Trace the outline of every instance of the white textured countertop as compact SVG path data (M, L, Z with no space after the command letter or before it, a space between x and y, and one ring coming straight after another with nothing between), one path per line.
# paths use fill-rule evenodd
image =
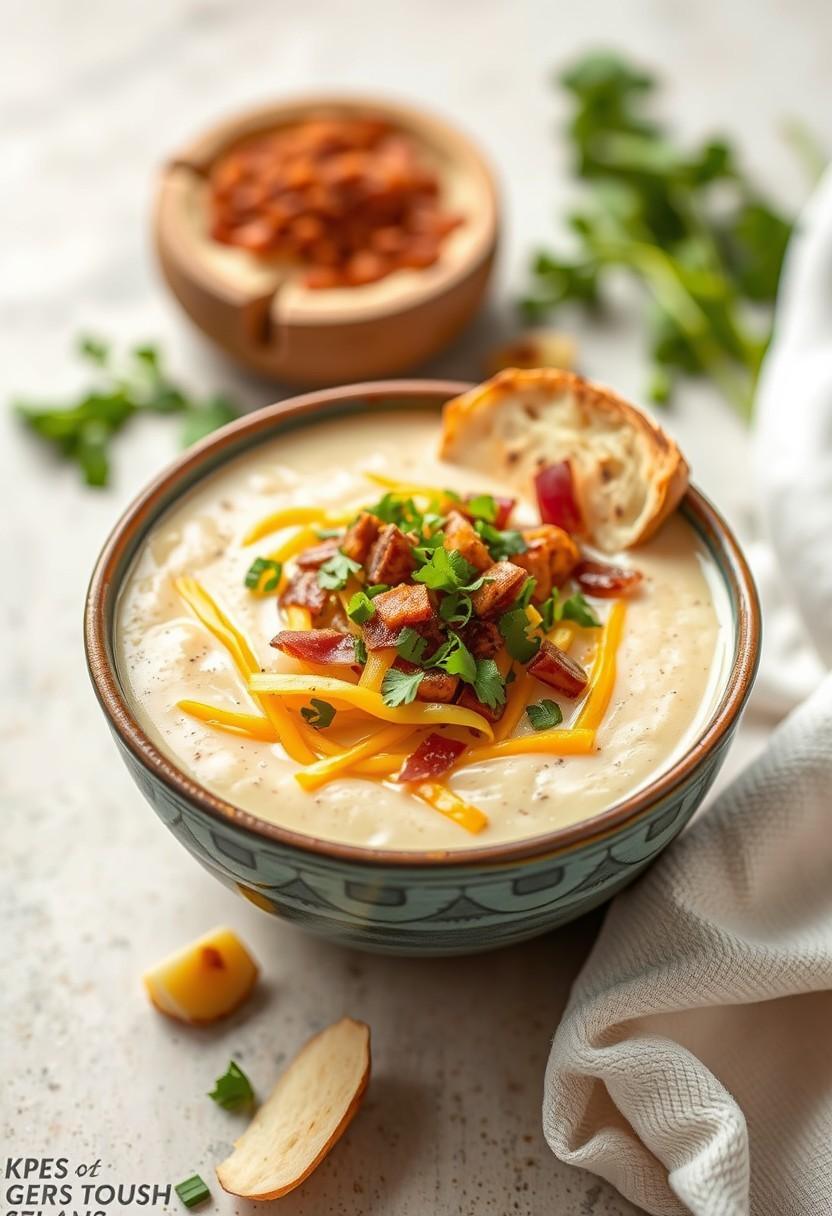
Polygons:
M207 1179L241 1125L203 1096L234 1053L263 1092L307 1034L348 1011L373 1026L374 1079L363 1112L326 1164L278 1210L303 1216L321 1213L622 1215L635 1210L597 1179L558 1164L542 1141L539 1113L543 1068L556 1019L599 922L598 916L526 946L481 959L413 962L361 956L307 938L235 898L198 867L155 819L121 766L85 676L81 642L82 595L96 552L120 508L174 451L174 427L145 423L119 443L113 489L95 494L21 435L2 408L2 622L0 813L3 937L0 1121L4 1154L69 1155L73 1166L101 1158L101 1182L176 1182L197 1169ZM162 339L176 371L196 387L227 387L254 405L280 394L238 378L192 335L159 284L149 253L147 220L155 167L180 141L228 109L315 86L376 90L431 105L473 132L502 173L507 226L495 306L431 372L472 377L521 277L528 250L546 240L570 188L552 132L559 112L547 81L553 66L597 41L623 47L676 78L664 97L665 111L693 136L716 128L738 138L751 166L792 205L806 192L800 171L778 134L783 118L800 115L821 132L832 104L827 0L708 1L682 7L645 0L601 0L593 6L433 0L404 5L146 0L136 5L42 0L7 15L0 85L2 103L0 334L2 397L62 395L80 374L67 353L79 329L134 341ZM169 1024L149 1008L138 982L143 966L219 921L236 927L263 965L264 980L251 1004L218 1029L192 1031ZM670 418L703 485L744 532L750 495L742 430L706 389L695 389ZM616 315L591 335L579 329L586 370L637 397L643 380L638 328L625 296ZM734 769L765 735L749 720L729 765ZM246 1212L262 1208L221 1197L213 1210Z

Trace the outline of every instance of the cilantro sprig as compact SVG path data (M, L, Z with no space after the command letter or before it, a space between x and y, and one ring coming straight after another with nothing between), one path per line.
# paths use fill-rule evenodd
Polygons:
M311 697L309 706L302 707L300 711L301 715L308 724L317 729L324 729L330 726L336 715L335 708L329 703L318 698Z
M476 519L474 525L475 529L481 537L494 561L498 561L526 551L528 546L521 533L515 530L499 530L490 523L482 519Z
M237 1110L249 1105L254 1101L254 1091L248 1078L236 1062L232 1060L224 1074L216 1079L215 1086L208 1096L221 1107L228 1110Z
M512 609L501 616L498 622L498 628L505 642L507 651L512 658L524 664L529 662L533 658L540 646L540 637L530 633L531 626L523 606Z
M538 731L552 729L560 724L564 720L559 704L547 698L538 702L527 705L526 713L533 730Z
M402 671L395 668L390 668L385 675L382 684L381 691L383 699L386 705L394 708L401 705L407 704L415 700L420 685L425 675L424 670L417 670L411 673Z
M317 573L317 580L320 586L328 590L338 590L344 588L351 575L356 573L362 569L361 564L339 551L321 565Z
M549 630L558 622L564 620L571 620L585 628L600 627L601 623L594 610L581 592L576 592L563 601L556 589L549 598L540 605L540 610L544 627Z
M23 424L63 458L77 465L87 485L102 488L109 483L113 440L132 420L143 414L178 415L182 420L181 443L186 447L239 415L239 409L231 399L219 394L203 399L190 393L167 373L158 347L147 345L135 347L119 364L114 357L109 344L97 338L85 337L78 342L78 354L94 371L94 381L74 399L65 404L45 404L22 401L14 402L15 411Z

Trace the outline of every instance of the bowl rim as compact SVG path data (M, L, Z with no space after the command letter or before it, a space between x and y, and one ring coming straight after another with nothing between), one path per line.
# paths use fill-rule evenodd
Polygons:
M521 840L461 849L416 851L377 848L331 841L271 824L211 793L165 756L139 726L120 687L108 634L108 620L113 622L121 584L114 578L132 544L136 534L155 523L159 498L176 498L176 484L185 480L184 492L192 490L202 465L209 463L208 476L224 461L210 461L229 446L228 459L244 454L238 443L244 436L246 452L273 435L274 423L297 417L314 426L314 417L324 406L396 399L434 399L437 405L473 387L465 381L398 379L364 383L304 393L254 411L206 437L162 470L127 506L104 543L91 576L84 610L84 636L87 665L94 690L112 731L140 765L180 797L220 823L231 823L266 843L275 842L304 853L361 864L413 868L436 866L453 868L501 864L541 858L612 834L627 822L639 818L687 781L696 768L728 738L749 696L759 661L761 633L760 605L750 568L731 529L710 501L697 488L689 487L683 502L718 548L734 615L735 656L720 699L700 736L671 767L633 794L587 820Z

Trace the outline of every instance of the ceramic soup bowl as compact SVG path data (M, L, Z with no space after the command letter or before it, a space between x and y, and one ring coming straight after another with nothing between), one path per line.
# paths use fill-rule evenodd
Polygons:
M684 827L702 801L723 762L754 679L760 648L759 608L751 575L735 538L715 508L696 489L689 490L680 508L710 553L730 604L730 660L722 691L699 736L681 757L646 786L586 821L525 840L446 853L418 854L335 843L264 822L201 787L159 750L138 725L115 664L114 629L119 594L136 553L160 517L190 489L229 460L266 441L326 418L415 407L438 412L443 402L469 386L456 383L411 380L382 383L315 392L265 408L217 432L186 453L147 487L121 518L104 547L93 574L86 607L85 636L90 675L119 750L143 795L172 833L206 869L263 910L337 942L364 949L401 954L432 955L476 952L528 939L582 915L631 883Z

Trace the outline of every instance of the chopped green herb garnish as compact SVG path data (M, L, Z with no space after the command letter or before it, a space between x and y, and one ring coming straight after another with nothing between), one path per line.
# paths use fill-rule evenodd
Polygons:
M327 728L332 722L336 714L334 707L326 701L312 697L310 701L310 706L302 707L300 713L307 723L317 729Z
M480 701L492 709L496 709L506 701L506 686L497 666L493 659L484 659L478 661L476 665L476 674L473 686L475 694Z
M477 664L474 657L457 634L451 633L448 641L439 649L438 656L431 656L430 665L445 670L448 674L458 676L465 682L473 685L477 677Z
M372 599L385 591L390 590L390 585L382 583L369 586L365 588L366 594Z
M363 666L367 663L368 655L366 644L363 638L355 637L353 639L356 663Z
M96 369L96 383L65 407L18 402L15 411L29 429L53 446L58 454L78 465L87 484L100 487L108 484L110 469L110 452L114 436L133 418L142 413L179 414L183 421L182 443L185 447L210 431L236 417L239 411L233 403L224 397L214 397L204 401L187 393L170 379L164 370L159 352L154 347L142 346L131 351L125 366L115 367L109 345L93 337L84 337L78 344L78 353Z
M459 627L466 625L470 621L473 611L471 596L468 592L459 591L445 594L439 604L439 614L442 620L451 625Z
M477 570L456 550L448 550L443 547L438 547L431 551L429 559L413 575L414 581L421 582L433 590L451 592L459 590L472 590L483 584L484 577L477 578Z
M407 627L401 633L396 647L398 655L407 661L420 665L423 661L427 647L427 641L414 629Z
M244 581L245 586L253 591L270 592L278 588L282 574L282 567L281 563L261 557L254 560L246 573ZM264 575L269 575L266 579L262 581Z
M393 523L408 530L411 526L421 528L422 517L412 498L406 497L391 491L387 493L374 505L366 508L367 511L381 519L386 523Z
M549 699L544 699L537 703L529 704L526 708L526 713L534 730L538 731L555 728L563 721L563 714L558 704Z
M528 632L530 625L524 608L515 608L506 613L499 619L498 626L501 634L505 641L508 652L512 658L522 663L527 663L536 653L540 645L540 639L536 637L530 638Z
M531 575L524 583L514 604L518 607L525 608L529 606L537 584L537 580Z
M581 592L576 592L560 605L560 614L557 619L573 620L583 627L599 627L601 622Z
M195 1174L189 1178L178 1184L174 1188L179 1198L187 1208L192 1208L210 1198L210 1191L200 1175Z
M254 1092L248 1077L232 1059L225 1073L216 1080L214 1090L210 1092L208 1096L225 1109L234 1110L250 1104L254 1099Z
M410 703L416 698L419 686L425 675L424 671L420 670L410 673L391 668L387 672L384 677L381 690L384 702L389 708Z
M350 619L354 621L358 624L364 624L375 615L376 610L371 598L363 591L357 591L350 599L347 608L347 613Z
M476 520L474 525L476 530L487 547L492 558L496 561L527 551L528 546L521 533L514 530L499 530L483 520Z
M558 609L558 592L555 590L545 601L537 606L542 618L542 623L544 630L548 631L552 629L556 620L556 613Z
M317 579L320 586L329 590L338 590L343 588L351 575L362 569L361 564L351 559L342 553L338 552L322 564L318 571Z
M493 496L485 494L472 497L465 505L466 512L475 519L481 520L493 525L497 515L497 505Z

